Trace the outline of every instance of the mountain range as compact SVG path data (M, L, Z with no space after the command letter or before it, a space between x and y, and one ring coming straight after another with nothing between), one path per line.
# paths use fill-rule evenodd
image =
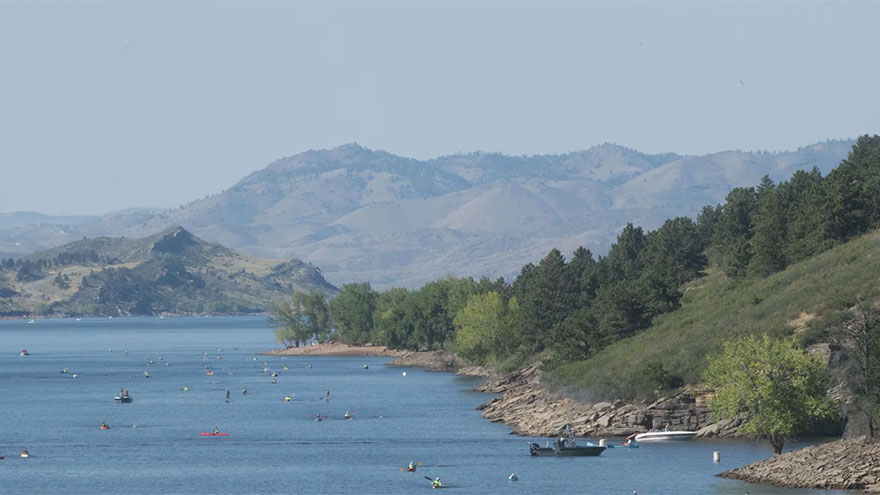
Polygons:
M88 236L141 237L179 224L203 238L258 257L299 258L321 267L324 275L335 284L367 280L380 289L391 286L415 287L445 275L510 276L528 262L537 261L554 246L567 253L582 245L601 255L628 221L650 230L675 215L695 216L704 205L718 204L733 187L756 185L765 174L778 181L787 179L794 171L816 167L825 174L845 158L855 141L833 140L806 146L791 152L759 152L727 151L698 156L647 154L609 143L581 151L555 155L514 156L481 152L418 160L348 144L328 150L312 150L281 159L246 176L227 190L172 210L136 209L99 216L53 217L24 212L0 214L0 256L18 256Z
M0 261L0 316L61 315L146 315L163 314L252 313L265 311L271 303L298 290L318 290L328 294L336 293L336 288L324 280L320 270L299 260L269 260L241 254L220 245L206 242L181 227L176 227L141 239L99 237L86 238L13 260L8 259Z

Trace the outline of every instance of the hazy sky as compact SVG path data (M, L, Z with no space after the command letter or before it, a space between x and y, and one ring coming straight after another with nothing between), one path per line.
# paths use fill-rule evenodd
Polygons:
M174 206L226 189L242 177L280 157L354 141L368 147L419 158L476 150L523 154L566 152L609 141L649 152L703 153L725 149L790 149L824 139L880 132L880 36L877 31L880 3L526 3L370 3L132 2L44 3L0 3L0 212L31 210L53 213L100 213L133 206Z

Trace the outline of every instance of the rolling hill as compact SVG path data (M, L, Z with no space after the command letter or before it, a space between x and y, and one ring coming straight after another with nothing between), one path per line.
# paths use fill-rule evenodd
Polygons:
M853 141L827 141L784 153L728 151L701 156L646 154L611 143L561 155L510 156L494 153L469 153L419 161L350 144L327 150L312 150L279 160L249 175L225 191L169 211L132 210L90 218L62 218L13 215L0 216L0 252L20 255L88 236L139 237L180 224L203 238L252 255L273 258L297 257L319 265L332 282L370 281L375 287L416 286L447 275L510 276L526 261L539 259L554 246L567 253L582 245L603 254L625 223L632 222L651 230L675 215L695 216L703 205L719 203L732 187L756 185L764 174L781 181L797 170L817 167L825 174L847 155Z
M0 315L13 316L38 315L135 315L225 313L251 313L264 311L272 301L298 290L319 290L329 294L337 290L324 280L320 270L299 260L269 260L241 254L217 244L205 242L181 227L175 227L141 239L118 238L86 238L21 258L12 264L9 259L0 264Z

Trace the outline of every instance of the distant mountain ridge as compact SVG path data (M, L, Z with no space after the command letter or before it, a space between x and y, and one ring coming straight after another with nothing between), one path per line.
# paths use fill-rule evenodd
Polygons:
M83 239L23 257L12 263L8 259L0 263L0 315L13 316L36 315L132 315L230 313L251 313L265 311L273 301L299 290L317 290L333 294L337 289L323 279L320 270L299 260L268 260L240 254L221 245L205 242L181 227L175 227L140 239L100 237Z
M447 275L508 276L556 246L566 253L581 245L603 254L627 221L654 229L665 219L680 215L694 216L703 205L719 203L732 187L756 185L764 174L778 181L787 179L794 171L817 167L825 174L846 157L854 140L822 142L786 153L728 151L699 156L645 153L608 143L585 150L557 155L512 156L481 152L418 160L348 144L328 150L311 150L278 160L246 176L227 190L173 210L124 212L78 223L35 223L5 227L0 217L0 252L23 252L51 247L86 235L140 236L180 224L201 237L260 257L299 257L322 267L327 278L337 284L353 281L369 281L378 287L413 286Z

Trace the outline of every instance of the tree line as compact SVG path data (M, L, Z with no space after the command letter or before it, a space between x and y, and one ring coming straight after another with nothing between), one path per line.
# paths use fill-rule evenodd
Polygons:
M704 207L697 220L700 234L706 241L709 259L731 277L766 276L784 269L789 265L810 257L880 226L880 135L859 137L847 159L824 178L816 167L811 171L798 171L787 181L775 184L766 175L757 187L735 188L727 196L723 205Z
M718 267L733 279L766 276L880 225L880 136L860 137L847 158L825 178L817 169L796 172L790 180L776 185L766 176L757 187L732 189L722 205L705 206L695 221L686 217L672 218L650 233L630 223L624 227L606 256L597 256L581 246L567 259L555 248L536 264L525 264L513 281L451 277L431 282L416 290L398 288L378 292L366 283L346 284L329 303L318 293L298 294L273 306L273 321L289 346L314 338L326 338L332 330L335 339L349 343L370 342L398 349L450 349L474 363L514 366L537 354L548 368L572 361L586 359L606 346L650 327L653 317L680 307L681 285L696 278L710 265ZM676 388L680 379L670 375L661 367L652 370L664 387Z

